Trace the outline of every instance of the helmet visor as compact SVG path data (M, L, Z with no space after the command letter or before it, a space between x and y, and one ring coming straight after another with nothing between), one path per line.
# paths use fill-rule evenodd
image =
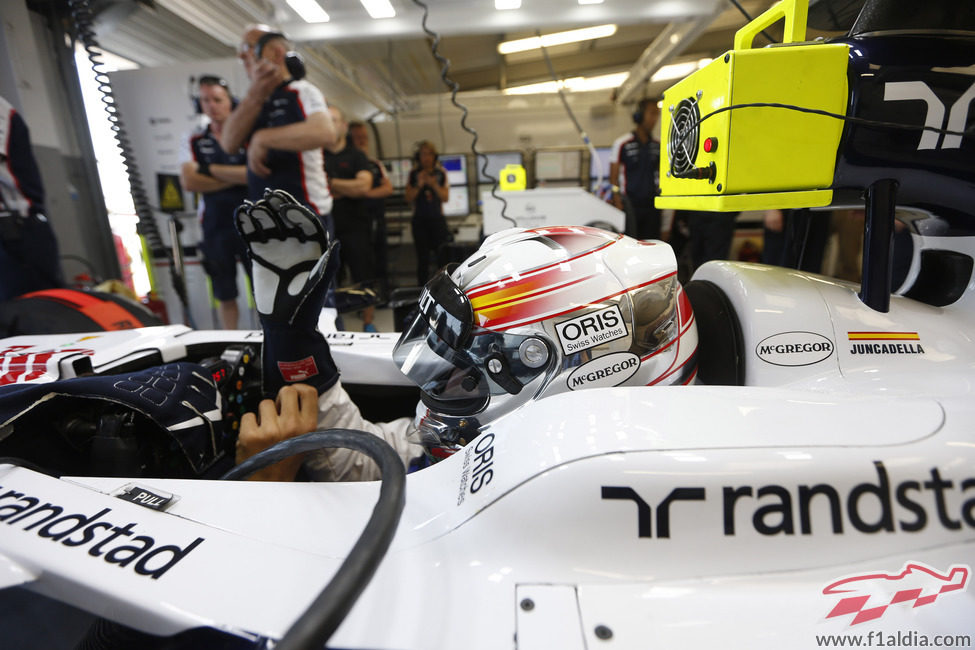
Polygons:
M402 335L393 351L393 360L404 374L421 388L423 402L445 413L473 414L484 406L492 394L518 394L524 385L543 372L551 359L549 347L534 334L518 335L483 330L473 331L474 311L468 298L444 270L428 283L421 294L417 316Z
M489 386L481 370L465 352L457 350L446 342L431 325L431 321L421 313L403 334L393 351L393 361L407 377L420 387L421 391L441 404L453 402L456 407L465 409L476 403L481 404L489 395ZM447 335L452 337L452 331L447 329Z

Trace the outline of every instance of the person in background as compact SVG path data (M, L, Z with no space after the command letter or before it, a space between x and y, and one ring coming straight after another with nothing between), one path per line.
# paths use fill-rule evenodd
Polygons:
M708 261L729 259L738 212L681 211L675 218L683 219L687 223L691 258L695 270Z
M336 106L329 107L337 138L335 144L324 149L324 163L333 200L332 216L334 220L336 236L341 244L341 263L349 269L353 282L360 283L376 278L372 252L371 227L364 197L373 184L373 178L366 155L347 139L348 124L344 113ZM375 332L377 327L373 323L375 307L370 305L362 310L363 328L365 332Z
M233 100L226 80L213 75L200 76L197 99L198 110L208 117L210 122L189 138L189 159L182 163L180 177L184 189L201 194L199 212L202 224L202 240L200 245L204 268L211 280L213 295L218 302L221 325L227 329L237 329L239 320L238 294L236 278L238 261L249 271L249 263L244 243L236 231L233 220L234 211L247 199L247 178L246 153L243 147L231 153L224 152L219 143L224 124L233 107Z
M328 189L323 163L323 148L334 144L337 135L321 91L306 80L296 77L288 64L290 47L285 36L262 24L247 27L237 53L252 84L226 121L220 139L221 147L226 151L235 151L247 144L248 197L252 200L260 200L266 188L284 190L321 217L328 231L334 232L331 216L332 198Z
M444 245L450 242L452 238L443 211L443 205L449 198L449 188L445 171L438 164L438 153L432 142L425 140L419 143L414 155L414 167L410 172L405 192L406 201L413 205L412 231L417 259L417 285L424 285L429 278L431 260L439 268L445 265L445 256Z
M821 272L826 245L829 235L830 218L827 214L806 209L786 210L771 209L765 211L763 218L764 224L762 260L764 263L816 273Z
M32 149L28 127L20 115L6 99L0 96L0 302L34 291L63 287L64 283L57 241L52 227L46 216L44 188L37 163Z
M609 178L613 184L613 204L626 212L625 233L638 239L660 239L662 235L661 213L653 204L659 185L660 143L655 138L654 130L659 119L660 110L655 99L643 98L638 104L632 116L636 128L614 140L611 153ZM618 180L622 185L615 185Z
M372 228L373 254L376 274L380 283L380 293L384 301L389 295L390 289L389 282L387 233L385 215L385 199L393 194L394 189L383 164L377 160L369 157L369 136L366 124L360 121L350 121L348 129L348 137L352 144L366 155L369 162L369 169L373 176L373 184L364 197L367 212Z

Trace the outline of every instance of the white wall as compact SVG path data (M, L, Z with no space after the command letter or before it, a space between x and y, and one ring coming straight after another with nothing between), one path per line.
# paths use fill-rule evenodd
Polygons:
M476 130L479 136L478 147L480 151L507 150L523 150L567 146L584 146L581 138L556 94L532 95L504 95L500 93L458 93L458 101L470 109L467 124ZM414 108L392 119L376 122L383 148L383 157L411 156L416 141L430 139L445 153L466 153L470 151L471 136L460 127L461 112L451 104L449 94L417 97ZM609 146L620 135L632 129L631 108L618 106L610 101L610 90L584 93L568 93L566 97L579 122L588 134L594 146L601 147Z

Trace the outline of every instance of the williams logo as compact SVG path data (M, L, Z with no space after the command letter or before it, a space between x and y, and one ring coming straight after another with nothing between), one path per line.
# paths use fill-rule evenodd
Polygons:
M765 362L773 365L784 366L806 366L821 362L832 355L834 348L833 342L825 336L816 333L799 331L776 334L761 341L756 348L756 355Z
M571 373L567 380L568 388L572 390L585 388L608 387L616 386L626 381L636 373L640 366L640 359L637 355L627 352L619 352L600 357L581 366Z
M850 343L850 355L899 354L921 354L925 352L920 342L920 338L917 332L848 332L848 339Z
M824 596L839 595L840 599L825 618L852 616L851 626L881 618L892 607L915 608L932 604L946 594L963 592L967 587L971 572L968 565L952 565L945 573L918 562L912 562L904 565L899 572L892 574L878 572L849 576L831 583L823 589Z
M613 305L609 307L556 324L556 329L560 342L565 353L570 354L590 348L627 336L627 330L619 306Z

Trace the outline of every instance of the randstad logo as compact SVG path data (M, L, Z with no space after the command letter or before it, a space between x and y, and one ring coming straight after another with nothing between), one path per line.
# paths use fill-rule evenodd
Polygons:
M916 608L937 603L946 595L963 593L968 585L972 569L967 565L953 565L943 572L919 562L908 562L896 573L873 572L845 577L830 584L823 589L823 595L841 597L825 618L852 616L850 626L879 619L891 608Z

